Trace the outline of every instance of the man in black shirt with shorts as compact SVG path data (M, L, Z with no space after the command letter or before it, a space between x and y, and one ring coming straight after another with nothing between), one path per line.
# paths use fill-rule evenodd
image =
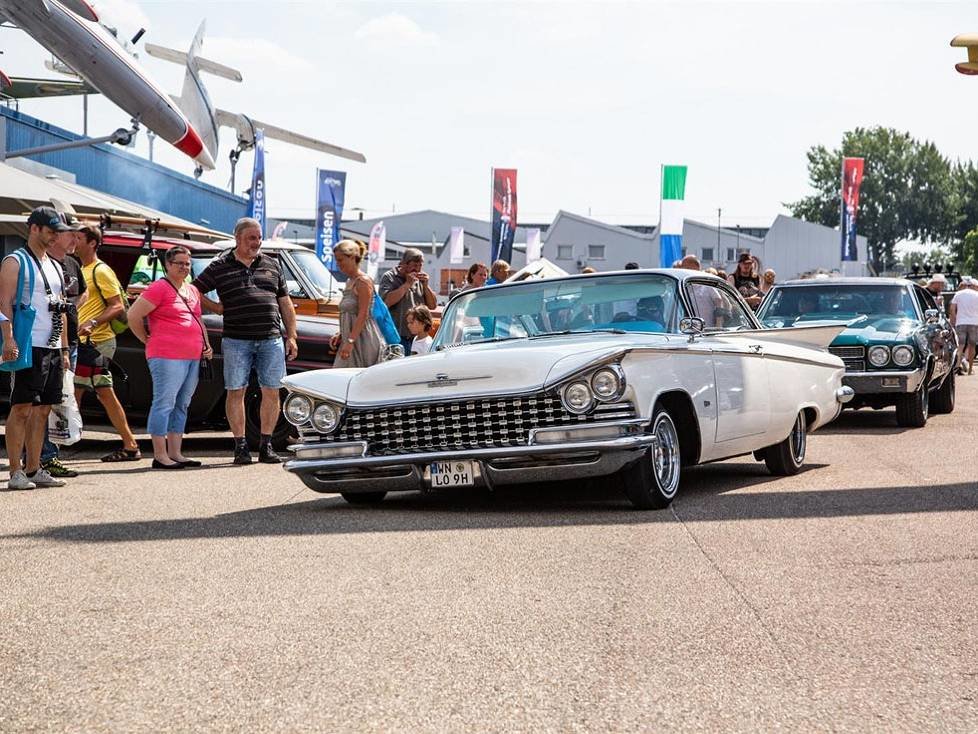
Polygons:
M279 396L286 360L294 360L298 354L295 311L277 260L260 252L262 241L261 226L257 220L245 217L235 224L235 248L218 255L193 282L202 295L203 304L208 310L223 313L223 333L221 343L226 393L226 412L234 440L234 464L251 464L252 459L245 437L244 395L254 367L262 396L260 416L261 426L259 461L266 463L281 463L271 443L271 437L280 413ZM215 288L220 299L219 305L203 296Z

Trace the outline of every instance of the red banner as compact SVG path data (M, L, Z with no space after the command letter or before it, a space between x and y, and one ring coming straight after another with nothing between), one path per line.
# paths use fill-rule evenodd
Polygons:
M857 231L856 227L860 188L863 176L864 158L843 158L841 200L841 261L858 261L857 238Z
M491 256L490 261L501 259L511 263L512 259L512 249L517 223L517 190L516 185L517 169L493 169L492 222Z

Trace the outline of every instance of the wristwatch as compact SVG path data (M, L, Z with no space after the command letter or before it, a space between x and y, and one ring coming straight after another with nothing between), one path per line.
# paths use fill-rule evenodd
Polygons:
M355 343L355 339L351 338L347 338L347 343L353 344Z

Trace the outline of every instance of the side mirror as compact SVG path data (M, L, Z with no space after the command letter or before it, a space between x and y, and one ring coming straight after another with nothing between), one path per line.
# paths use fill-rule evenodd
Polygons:
M701 336L705 328L705 321L699 317L688 317L681 319L679 326L681 332L689 337L689 342L693 342L696 336Z
M940 318L940 314L939 310L935 309L927 309L924 313L926 323L931 324L935 324L939 322Z

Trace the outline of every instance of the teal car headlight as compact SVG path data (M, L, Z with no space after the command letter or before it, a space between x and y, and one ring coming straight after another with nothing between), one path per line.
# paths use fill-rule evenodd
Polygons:
M890 351L888 347L880 345L871 347L868 351L868 359L871 365L875 367L884 367L890 360Z
M915 356L914 349L908 345L900 345L892 348L892 358L894 363L899 366L905 367L913 363Z

